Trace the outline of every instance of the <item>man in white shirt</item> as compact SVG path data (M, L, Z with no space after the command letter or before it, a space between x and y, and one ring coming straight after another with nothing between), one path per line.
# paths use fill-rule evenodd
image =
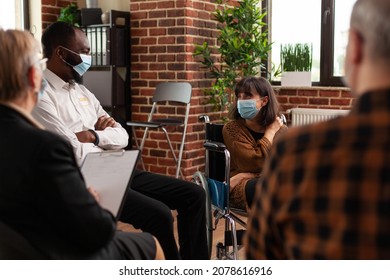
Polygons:
M39 107L36 111L39 119L45 126L49 130L65 136L71 143L75 151L76 157L80 165L86 154L92 152L99 152L103 149L110 150L121 149L127 146L128 142L128 135L125 129L105 112L96 98L87 88L77 83L70 83L64 82L61 78L48 69L44 72L46 81L50 84L46 88L45 93L41 98ZM96 134L99 140L96 142Z
M82 75L86 72L90 65L91 59L89 55L90 49L88 39L80 29L63 22L56 22L49 26L45 31L42 37L44 55L47 59L47 70L43 73L48 84L35 109L33 114L47 129L62 135L70 141L80 165L87 152L118 149L126 147L128 143L128 135L125 129L105 112L94 95L80 83ZM148 232L152 233L160 242L167 259L208 259L208 254L206 236L205 213L205 194L202 188L192 183L165 176L142 171L137 171L135 175L122 210L120 220ZM173 232L173 220L170 209L178 210L178 230L180 250L179 256Z

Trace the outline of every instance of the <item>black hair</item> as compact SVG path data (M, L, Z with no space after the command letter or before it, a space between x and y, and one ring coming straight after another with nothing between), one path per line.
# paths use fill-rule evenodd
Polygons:
M64 22L55 22L48 26L44 32L41 39L44 57L51 58L56 47L61 46L59 45L69 48L69 42L74 38L76 33L75 31L76 27L68 23Z

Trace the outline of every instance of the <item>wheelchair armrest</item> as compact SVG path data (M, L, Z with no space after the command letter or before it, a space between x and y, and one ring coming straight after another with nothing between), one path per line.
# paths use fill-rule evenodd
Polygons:
M210 123L210 119L208 115L200 115L199 118L199 120L204 122L205 123Z
M220 152L224 152L226 149L226 147L224 143L213 141L205 141L203 146L208 150Z

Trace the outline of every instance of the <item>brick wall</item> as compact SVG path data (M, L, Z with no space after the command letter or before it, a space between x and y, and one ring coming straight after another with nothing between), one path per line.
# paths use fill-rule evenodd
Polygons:
M211 44L215 44L216 23L212 19L211 15L217 6L211 1L186 1L182 0L170 1L153 1L134 0L130 1L132 27L131 31L132 39L132 80L133 120L146 120L147 114L150 110L150 99L157 83L165 81L189 81L193 88L193 96L191 102L191 109L182 164L184 175L189 178L196 170L204 168L204 150L202 145L204 137L204 125L198 122L198 115L205 113L210 113L212 109L210 105L206 105L206 101L202 90L210 85L210 81L205 78L205 73L199 70L199 65L192 56L194 49L194 43L203 43L206 39ZM143 158L147 169L151 171L171 175L175 174L174 161L168 158L172 158L161 133L153 133L151 138L147 141L144 149ZM136 135L139 140L142 136L144 131L139 130ZM180 138L176 137L175 147L178 148Z
M57 19L60 13L60 9L63 7L67 6L71 3L73 2L77 4L77 0L62 1L60 0L42 0L42 28L44 29L51 23L57 21Z
M284 112L289 109L297 107L313 108L336 109L350 109L354 102L354 98L348 88L317 87L305 88L289 88L273 87L276 93L279 101ZM288 119L288 121L290 116L286 115Z

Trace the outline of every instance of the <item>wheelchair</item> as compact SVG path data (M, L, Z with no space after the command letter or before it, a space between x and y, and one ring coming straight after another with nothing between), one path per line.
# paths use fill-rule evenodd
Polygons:
M242 219L247 216L247 212L243 210L233 208L229 206L230 154L223 142L223 138L222 134L223 124L216 124L210 123L208 116L203 115L198 118L205 122L206 129L205 133L206 137L204 144L206 150L205 173L198 171L192 176L192 181L205 189L206 193L206 221L209 256L211 255L213 240L213 232L216 228L220 220L224 220L224 242L219 242L216 246L216 255L217 259L225 259L234 260L238 259L238 253L242 247L242 238L246 229L246 223ZM237 229L237 225L241 225L241 229Z

